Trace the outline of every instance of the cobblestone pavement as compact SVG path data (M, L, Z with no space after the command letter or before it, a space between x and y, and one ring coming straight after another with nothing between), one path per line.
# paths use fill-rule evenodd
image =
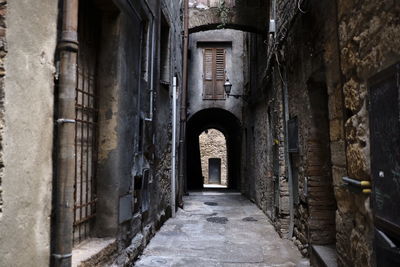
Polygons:
M211 267L218 266L228 267L289 266L309 266L309 260L302 257L300 253L291 241L279 237L263 212L255 205L238 193L220 192L194 192L185 198L185 206L183 210L178 210L176 218L169 219L152 240L134 266L148 267L153 266L198 266Z

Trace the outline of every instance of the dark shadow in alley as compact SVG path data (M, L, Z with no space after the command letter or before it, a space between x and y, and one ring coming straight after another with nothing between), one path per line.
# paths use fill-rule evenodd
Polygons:
M227 160L228 164L227 177L227 185L229 189L238 189L240 178L240 166L241 150L240 146L241 142L241 125L239 120L231 113L225 110L216 108L211 108L199 111L190 118L187 125L187 177L191 177L187 179L187 189L192 190L198 190L203 188L203 179L200 154L199 141L199 136L204 130L212 128L219 130L225 135L227 146Z

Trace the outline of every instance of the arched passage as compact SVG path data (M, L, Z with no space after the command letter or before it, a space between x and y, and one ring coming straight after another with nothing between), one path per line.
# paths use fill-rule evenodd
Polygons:
M227 184L227 152L226 139L223 133L216 129L210 128L202 132L199 137L200 147L201 162L202 172L204 182L203 183L205 188L224 188Z
M227 147L227 162L228 160L227 182L228 188L235 189L239 189L240 173L241 145L241 124L238 118L231 113L223 109L215 108L211 108L202 110L196 113L188 119L187 130L187 188L190 190L203 189L203 181L201 165L199 140L199 136L204 130L212 128L219 130L225 135Z
M265 32L265 19L269 14L269 1L249 0L234 0L224 1L224 7L221 6L222 1L216 0L189 0L189 32L191 33L208 30L219 29L223 24L224 28L228 28L252 32L261 33ZM220 13L223 9L225 16Z

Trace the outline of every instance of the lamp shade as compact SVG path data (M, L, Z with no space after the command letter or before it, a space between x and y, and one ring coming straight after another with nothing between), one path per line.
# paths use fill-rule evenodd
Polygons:
M224 84L224 89L227 95L229 95L231 91L232 87L232 83L228 80L230 79L226 79L225 83Z

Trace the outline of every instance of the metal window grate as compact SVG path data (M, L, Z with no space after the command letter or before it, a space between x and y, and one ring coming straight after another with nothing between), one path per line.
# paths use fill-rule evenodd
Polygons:
M96 215L96 173L97 151L97 131L98 127L97 122L98 111L97 106L96 77L96 51L97 37L95 23L95 19L90 11L87 1L80 6L79 31L79 37L80 49L78 55L78 62L76 96L75 156L75 175L74 198L74 220L73 235L74 245L89 237L93 221Z

